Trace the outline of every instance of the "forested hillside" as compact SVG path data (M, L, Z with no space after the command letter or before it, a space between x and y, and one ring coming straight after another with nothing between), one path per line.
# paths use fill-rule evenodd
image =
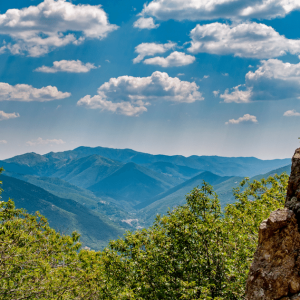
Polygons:
M154 155L142 153L127 149L123 150L97 147L96 148L80 147L71 151L41 155L29 153L11 158L0 163L5 168L3 183L5 191L3 196L6 201L9 196L14 199L17 208L25 208L31 213L40 210L48 219L51 226L57 230L68 233L75 230L82 235L82 243L86 246L95 249L103 248L110 239L115 239L124 234L127 229L133 230L149 227L153 222L157 214L165 215L168 210L185 203L185 196L195 187L202 186L203 180L212 185L219 196L220 202L222 208L235 200L231 190L238 186L243 179L243 176L230 176L232 171L244 168L244 172L248 172L248 177L258 169L258 162L262 163L261 170L286 163L286 160L261 161L254 158L193 157ZM279 169L269 169L267 175L258 174L254 179L261 178L285 171L289 172L290 166ZM230 172L222 176L218 173L221 168L223 173Z
M110 241L109 245L101 252L82 249L76 233L69 236L50 228L43 217L30 215L20 210L16 210L12 201L0 202L0 219L2 226L0 233L0 248L2 268L0 270L0 297L5 300L12 299L163 299L244 299L247 274L256 248L259 224L271 211L283 206L286 190L288 175L270 177L266 180L250 182L244 180L234 193L235 203L227 205L222 213L218 196L208 184L204 183L202 187L193 189L187 196L185 203L168 212L166 216L157 218L150 228L133 232L127 232L124 238ZM38 207L50 215L62 213L61 219L72 215L76 220L76 212L85 210L82 206L73 202L47 195L45 191L16 179L2 176L7 190L3 196L9 193L16 196L24 188L32 195L38 192L39 196L31 198L33 207ZM92 223L97 214L85 214L85 220ZM87 227L89 231L94 232L92 227ZM24 203L31 201L23 198Z

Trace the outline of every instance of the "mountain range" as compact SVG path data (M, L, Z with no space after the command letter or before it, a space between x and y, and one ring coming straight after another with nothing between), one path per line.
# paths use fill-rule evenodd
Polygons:
M180 156L155 155L139 152L129 149L121 149L80 147L73 150L42 155L34 153L28 153L10 158L0 162L0 166L4 167L5 171L1 178L4 190L3 199L14 198L17 207L26 209L31 213L38 210L48 218L51 226L58 230L68 233L75 229L82 234L82 241L84 245L95 249L99 249L106 245L109 240L122 235L126 229L134 230L151 225L157 213L164 214L168 209L185 202L185 197L195 186L201 186L204 180L212 185L219 196L223 207L228 203L233 202L232 188L238 186L245 176L257 179L276 173L289 172L290 164L290 159L262 160L252 157L241 157L233 158L213 156L192 156L188 157Z

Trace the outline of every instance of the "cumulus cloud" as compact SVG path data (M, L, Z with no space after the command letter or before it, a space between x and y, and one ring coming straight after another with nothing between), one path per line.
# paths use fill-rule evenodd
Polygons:
M194 62L195 61L195 57L190 55L184 54L186 53L180 52L175 51L165 58L163 57L156 57L147 59L142 62L145 64L155 65L159 65L162 67L176 67L181 66L188 65Z
M38 139L29 141L25 143L29 146L44 145L58 145L65 144L65 142L61 139L45 139L45 140L40 137Z
M170 19L174 19L179 21L186 20L196 21L199 20L227 19L238 20L253 19L251 18L262 19L272 19L278 17L283 17L292 11L300 9L300 5L299 0L253 0L249 1L241 0L203 0L199 1L193 0L154 0L149 3L144 4L144 7L142 11L139 15L143 17L154 17L157 19L165 21Z
M0 111L0 121L11 119L17 118L20 117L19 113L5 113L4 111Z
M6 144L9 143L5 140L0 140L0 144Z
M59 61L54 61L52 67L43 66L36 69L34 70L38 72L51 73L63 72L76 73L86 73L90 71L91 69L95 69L97 68L94 64L88 63L84 64L79 60L63 60Z
M182 81L176 77L172 78L166 73L157 71L148 77L143 77L121 76L117 78L112 78L107 82L100 86L98 90L98 94L92 97L88 95L84 97L77 102L77 105L92 109L99 109L129 116L137 116L146 111L148 106L154 101L163 100L178 103L191 103L204 99L195 82Z
M300 115L300 113L295 111L294 108L293 110L289 110L284 113L283 116L290 117L295 117L293 116L299 117Z
M49 86L43 87L39 89L26 84L18 84L14 86L4 82L0 82L0 101L16 101L29 102L33 101L42 102L63 99L71 96L71 93L58 91L57 87L53 86Z
M153 29L159 27L159 25L154 23L154 19L152 17L146 18L142 17L135 21L133 25L135 28L146 29Z
M225 123L226 125L231 124L237 124L247 122L254 123L258 123L256 116L251 115L249 114L245 114L244 116L239 118L235 120L236 119L231 119L227 122Z
M220 93L220 91L218 90L214 91L213 92L214 96L217 97Z
M192 39L191 46L188 50L192 53L198 53L202 52L220 55L232 55L240 57L259 58L257 59L272 58L284 55L287 53L296 54L300 53L300 40L288 39L278 33L271 27L264 24L256 23L244 23L236 25L232 25L217 23L210 23L212 24L198 25L191 31L190 35Z
M30 56L40 56L45 54L55 48L64 46L71 43L75 45L81 44L86 38L101 39L105 38L107 34L118 28L118 26L110 24L106 14L100 5L95 6L78 4L78 5L73 4L64 0L45 0L38 5L20 9L8 9L5 14L0 14L0 34L9 36L15 41L4 46L14 54L22 54L26 53ZM76 32L76 34L69 32Z
M133 61L133 63L138 63L142 61L146 56L153 56L156 54L162 54L166 52L171 49L173 49L176 45L176 43L169 42L164 44L150 43L143 43L136 46L135 51L138 55Z
M255 72L249 71L245 77L245 84L234 87L231 92L227 89L224 94L219 96L224 99L224 102L229 102L244 103L257 100L279 100L293 98L300 98L300 63L296 64L285 63L277 59L261 60L261 64Z

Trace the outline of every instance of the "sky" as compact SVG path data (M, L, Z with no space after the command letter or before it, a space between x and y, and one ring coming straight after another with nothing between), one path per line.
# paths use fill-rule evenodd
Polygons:
M122 148L128 148L153 154L182 155L213 155L234 157L251 156L263 159L290 158L299 144L300 100L300 0L156 0L145 2L141 0L11 0L0 2L0 160L28 152L44 153L69 150L80 146Z

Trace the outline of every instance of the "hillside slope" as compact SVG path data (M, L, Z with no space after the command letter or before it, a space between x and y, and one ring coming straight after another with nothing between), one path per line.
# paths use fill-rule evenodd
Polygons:
M88 246L94 249L99 249L107 244L110 239L114 239L122 235L124 231L115 225L105 216L91 210L75 201L58 197L36 186L18 179L2 175L0 175L0 179L3 183L2 187L4 190L1 196L4 201L7 201L11 197L15 203L17 208L25 208L30 214L38 211L47 218L51 227L65 234L69 234L74 231L78 232L82 235L81 240L84 246Z
M60 178L70 183L80 187L85 188L95 184L100 181L104 178L110 175L119 169L124 165L119 162L97 155L92 155L74 160L73 160L61 167L55 172L50 176Z
M241 177L222 177L209 172L205 172L174 188L158 196L159 199L145 206L146 202L139 205L141 206L136 206L136 209L141 208L139 212L142 217L147 227L152 223L154 219L157 214L165 214L169 208L173 209L172 208L178 205L183 205L186 201L185 196L194 188L198 186L202 186L203 180L207 182L212 185L215 191L219 196L222 207L226 203L233 201L232 188L237 186L243 178Z
M135 206L136 209L140 209L139 213L140 213L146 225L149 226L153 221L157 213L158 214L165 214L168 210L168 209L185 203L185 197L194 187L202 185L203 180L212 185L219 198L222 207L224 208L227 204L235 201L232 190L237 187L244 178L236 176L234 177L220 177L209 172L205 172L159 195L148 201ZM255 176L249 179L252 181L255 180L260 180L263 178L267 178L276 174L282 174L283 172L290 173L291 165L286 165L288 166L273 170L267 173Z
M222 177L217 175L210 172L204 172L170 189L163 193L159 194L156 196L146 200L139 204L134 207L137 209L141 209L147 206L156 201L158 201L167 197L170 195L174 195L172 197L178 194L182 194L182 191L186 191L184 195L199 185L201 186L203 182L203 180L207 182L212 185L215 185L224 181L228 180L230 177ZM179 193L177 192L180 191Z
M144 201L143 200L163 192L174 186L167 182L169 178L150 170L132 163L126 164L120 169L88 189L94 192L98 196L108 196L120 201L122 200L134 204Z

